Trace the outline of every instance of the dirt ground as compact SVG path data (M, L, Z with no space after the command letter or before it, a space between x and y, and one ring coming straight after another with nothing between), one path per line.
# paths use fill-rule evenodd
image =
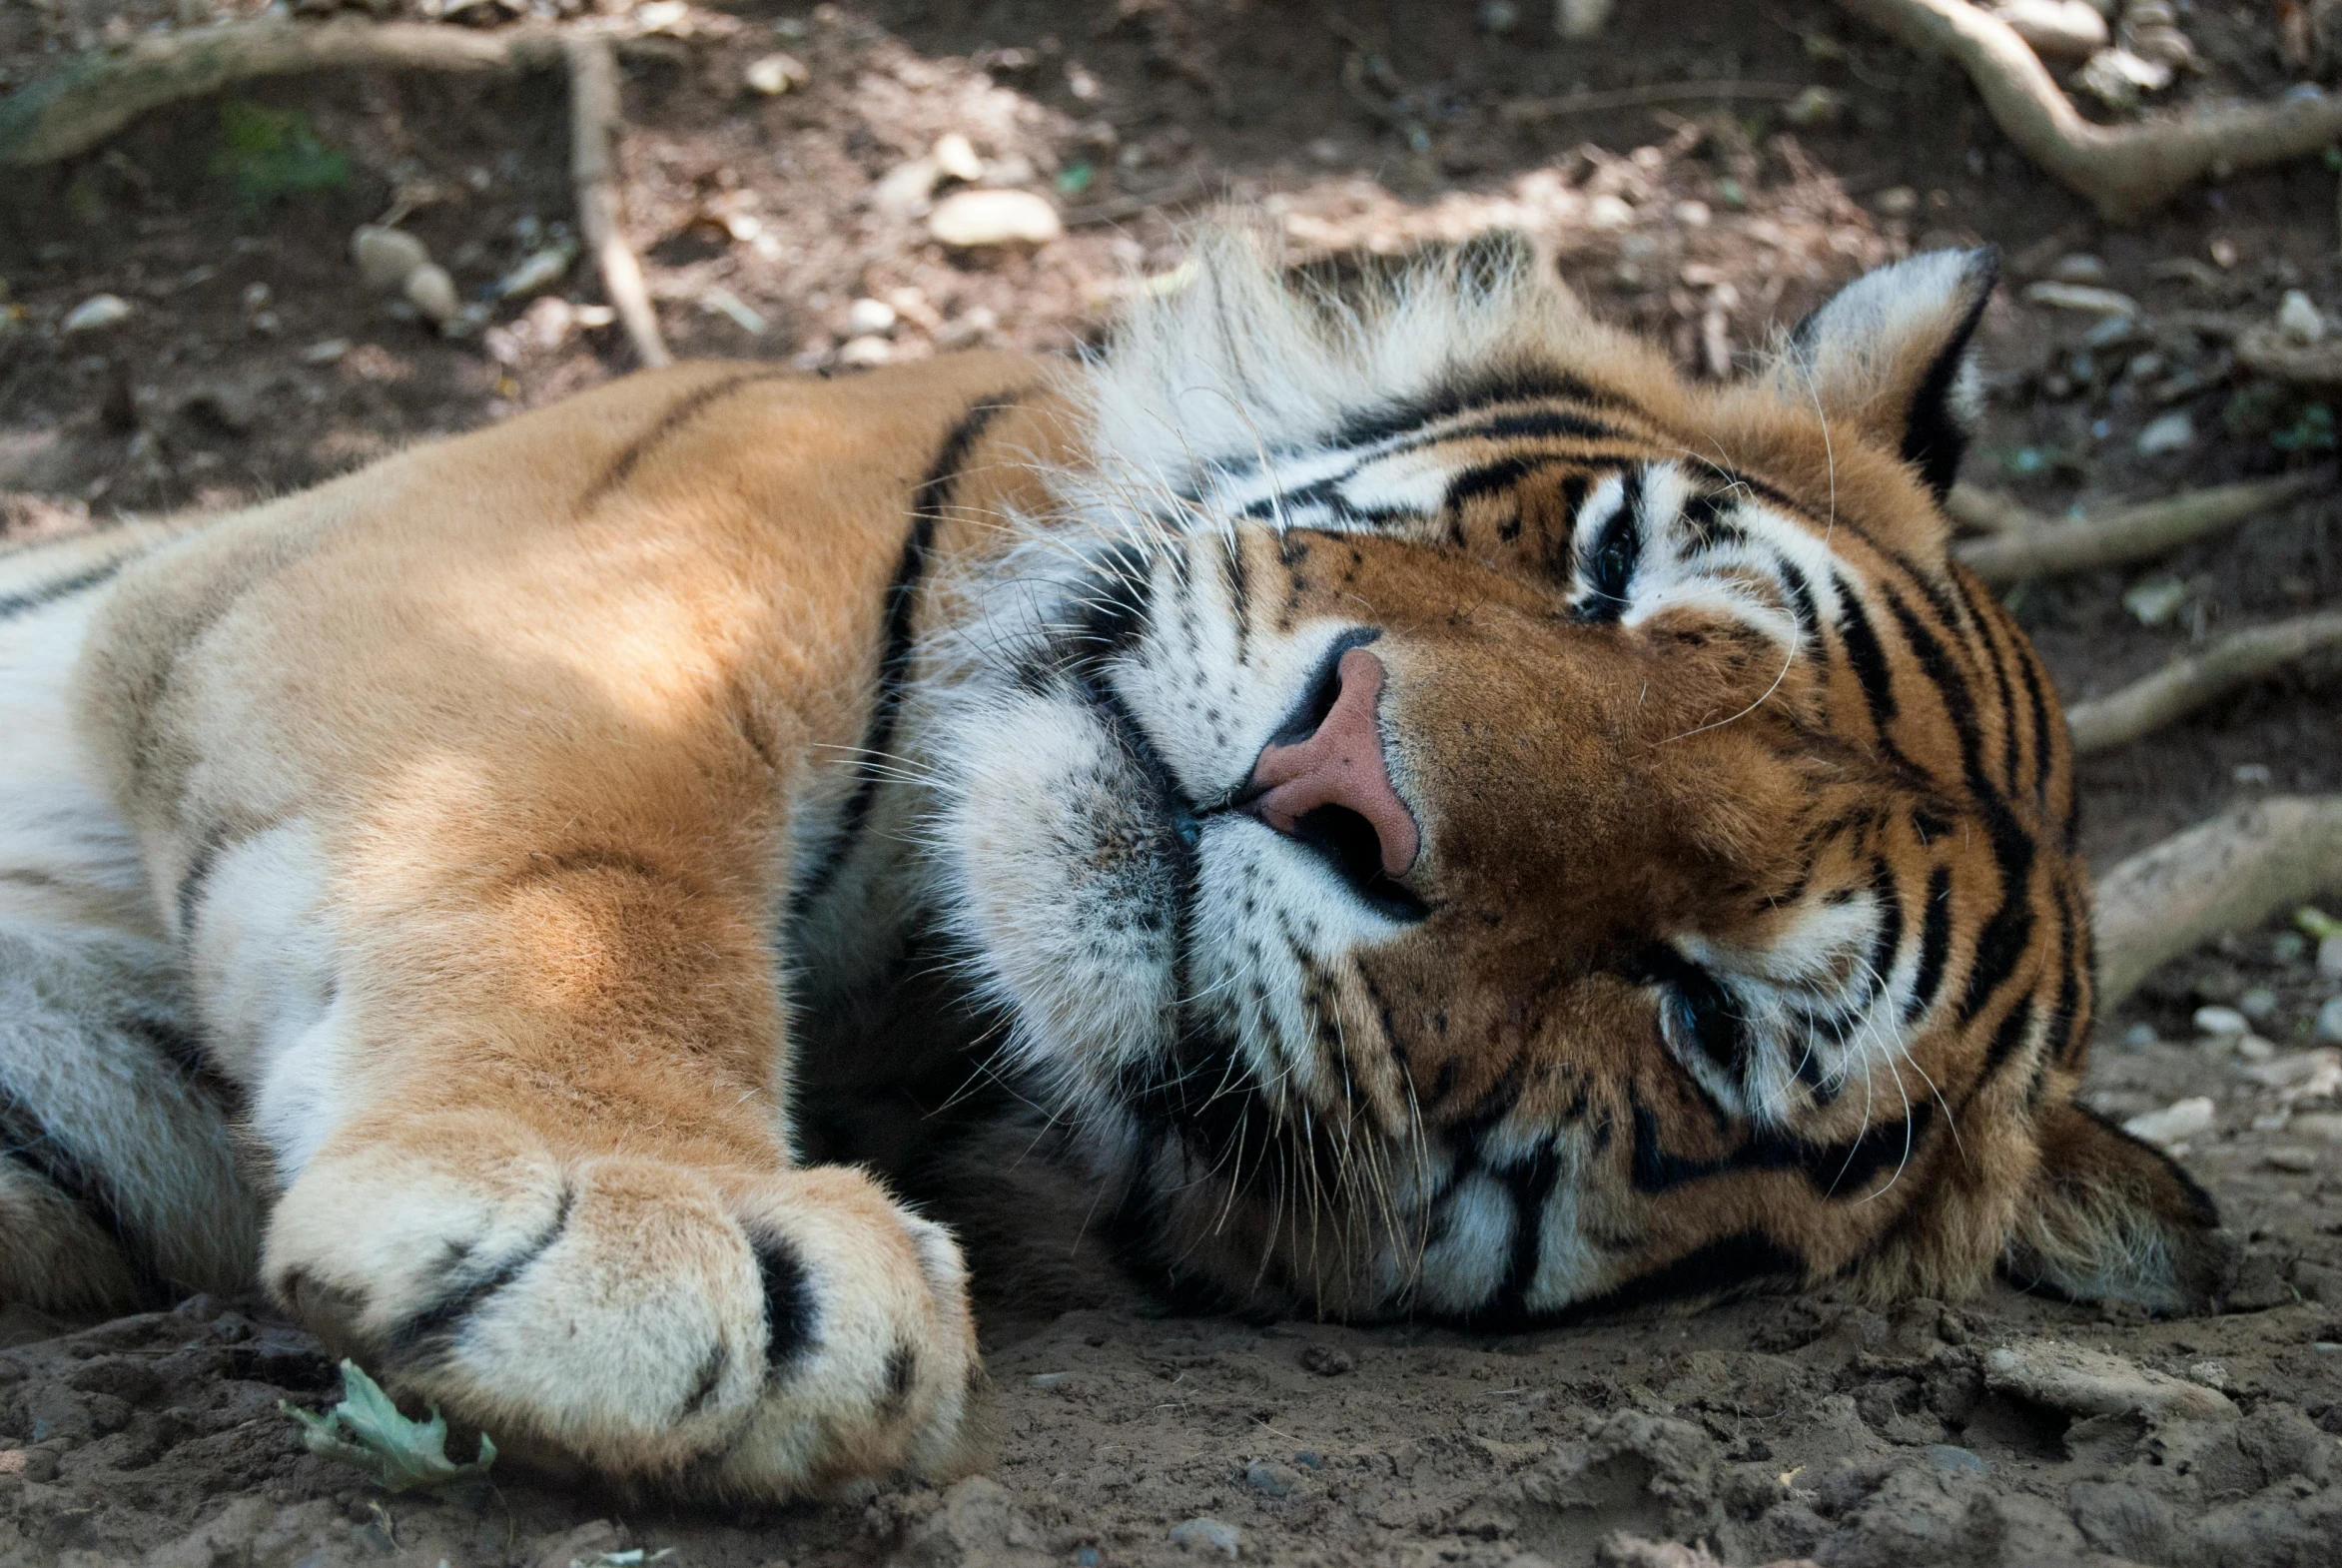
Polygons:
M2217 1123L2183 1154L2250 1250L2225 1316L2167 1321L1992 1289L1977 1300L1875 1310L1802 1296L1511 1336L1169 1317L1117 1287L986 1299L993 1463L947 1492L909 1484L756 1517L677 1511L510 1476L435 1500L387 1496L303 1448L278 1403L329 1400L336 1372L313 1342L254 1302L190 1301L169 1312L76 1325L0 1306L0 1563L272 1568L397 1565L1121 1564L1242 1558L1324 1564L1682 1563L1617 1535L1700 1543L1726 1563L2304 1565L2342 1563L2342 1073L2285 1075L2196 1034L2196 1008L2235 1006L2291 1065L2342 980L2314 968L2314 944L2275 924L2173 962L2099 1030L2088 1097L2121 1117L2208 1095ZM2048 513L2332 459L2333 412L2236 374L2223 334L2271 316L2288 288L2338 311L2335 175L2315 161L2202 189L2134 228L2106 229L2002 141L1961 79L1864 34L1819 0L1632 2L1597 42L1561 44L1542 5L1312 5L1240 0L751 3L680 12L626 51L626 223L678 353L777 359L820 370L989 342L1061 350L1091 337L1135 278L1176 265L1179 219L1223 198L1269 212L1302 256L1400 248L1506 222L1541 234L1596 310L1659 335L1689 367L1752 350L1862 268L1936 244L2000 244L2008 279L1984 326L1992 398L1967 475ZM630 357L582 268L530 299L490 299L495 279L567 233L567 131L559 82L360 74L273 82L143 118L97 153L0 182L0 530L14 537L180 506L220 506L321 479L410 440L485 423L624 372ZM2011 596L2070 700L2104 692L2214 632L2342 601L2342 502L2324 494L2145 568L2024 584ZM2083 767L2087 852L2098 867L2253 794L2342 790L2342 668L2329 658ZM985 163L984 182L1048 193L1069 229L1042 248L946 253L879 182L956 130ZM69 50L254 7L245 0L13 0L0 8L0 91L34 80ZM357 278L349 236L395 205L479 310L463 335L440 338ZM2181 95L2272 97L2290 84L2266 5L2180 7L2206 69ZM2129 329L2024 302L2028 281L2098 278L2142 307ZM1659 88L1639 107L1555 116L1536 104L1581 89ZM803 84L774 97L743 86L748 64L779 50L803 63ZM383 0L373 11L504 20L529 5ZM116 326L66 333L67 315L101 292L130 306ZM2177 608L2149 626L2122 599L2164 577ZM2142 453L2140 431L2176 413L2185 435ZM856 301L889 306L892 331L857 333Z

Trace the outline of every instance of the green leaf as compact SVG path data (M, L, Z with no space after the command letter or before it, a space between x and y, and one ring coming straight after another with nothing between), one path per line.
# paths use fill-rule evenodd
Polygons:
M2315 906L2305 905L2297 910L2293 917L2296 925L2301 931L2314 940L2322 941L2329 937L2342 935L2342 919L2338 919Z
M456 1464L445 1456L446 1423L434 1404L427 1423L405 1418L382 1388L353 1361L343 1360L344 1398L323 1416L282 1402L279 1408L302 1425L304 1444L311 1452L352 1465L388 1491L398 1493L417 1488L431 1489L485 1474L494 1461L496 1450L487 1433L480 1433L478 1458L467 1464Z

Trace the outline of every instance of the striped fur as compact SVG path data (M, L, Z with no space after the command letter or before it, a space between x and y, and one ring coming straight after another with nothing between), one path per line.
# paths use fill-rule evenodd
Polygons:
M1510 243L1470 247L1338 298L1291 287L1239 237L1216 237L1190 290L1141 308L1103 360L1077 368L974 355L827 384L721 365L650 374L241 515L0 557L0 700L32 743L0 771L0 1289L63 1304L259 1277L326 1337L534 1462L688 1494L774 1497L964 1462L975 1355L956 1243L865 1172L806 1159L808 1081L908 1082L924 1059L867 1060L887 996L940 950L963 1005L1000 1010L998 1060L1108 1204L1133 1264L1187 1298L1260 1309L1518 1322L1777 1279L1956 1295L1990 1272L2179 1308L2215 1295L2223 1253L2208 1206L2172 1166L2069 1106L2089 1026L2088 894L2070 847L2071 773L2053 693L2015 626L1947 556L1938 495L1958 455L1965 341L1991 281L1984 258L1928 257L1857 284L1747 385L1701 390L1586 316ZM1336 810L1275 831L1240 808L1262 747L1323 713L1341 652L1370 643L1387 676L1377 712L1391 778L1423 844L1403 875L1384 874Z

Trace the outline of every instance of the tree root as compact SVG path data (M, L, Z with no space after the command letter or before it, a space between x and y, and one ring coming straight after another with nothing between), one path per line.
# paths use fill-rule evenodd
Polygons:
M2253 515L2333 485L2334 475L2318 470L2183 492L2160 500L2119 507L2092 518L2027 528L2015 527L1954 545L1954 556L1988 582L2005 583L2037 575L2077 572L2154 557L2240 522Z
M2234 632L2107 696L2068 707L2067 718L2076 754L2089 754L2124 745L2177 720L2221 696L2323 648L2342 645L2342 611L2328 611Z
M2234 808L2125 860L2096 883L2096 927L2100 1016L2120 1003L2156 966L2224 932L2254 926L2277 912L2342 889L2342 795L2277 797Z
M140 37L119 51L88 53L0 101L0 166L32 167L72 156L95 146L147 111L255 78L326 69L362 67L488 73L550 68L561 60L558 40L538 29L494 32L427 24L347 21L312 25L265 19Z
M2156 207L2202 177L2316 154L2342 137L2342 95L2194 112L2175 119L2121 128L2094 125L2075 109L2030 48L2005 22L1966 0L1836 0L1840 7L1922 53L1949 55L1966 74L2002 132L2046 172L2088 200L2109 220L2132 219Z
M649 369L672 363L646 290L640 266L621 232L612 143L622 118L616 55L607 37L585 36L568 38L564 47L569 66L572 143L572 176L579 233L584 246L597 260L605 292L624 326L639 363Z

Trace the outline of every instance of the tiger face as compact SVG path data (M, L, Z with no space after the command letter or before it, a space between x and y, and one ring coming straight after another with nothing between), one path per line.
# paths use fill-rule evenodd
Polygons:
M1060 477L1063 509L977 581L937 699L940 902L973 967L1012 1020L1007 1057L1104 1191L1131 1259L1189 1299L1250 1309L1524 1322L1647 1298L1843 1279L1872 1294L1964 1294L1999 1264L2024 1281L2178 1308L2216 1295L2229 1252L2205 1197L2171 1164L2071 1103L2091 1023L2089 915L2062 716L2021 631L1950 556L1943 508L1974 394L1966 347L1994 281L1991 252L1929 254L1856 282L1742 384L1691 386L1653 351L1596 324L1512 241L1471 247L1343 299L1289 285L1237 240L1218 241L1185 292L1144 306L1075 394L1090 411L1090 463Z

